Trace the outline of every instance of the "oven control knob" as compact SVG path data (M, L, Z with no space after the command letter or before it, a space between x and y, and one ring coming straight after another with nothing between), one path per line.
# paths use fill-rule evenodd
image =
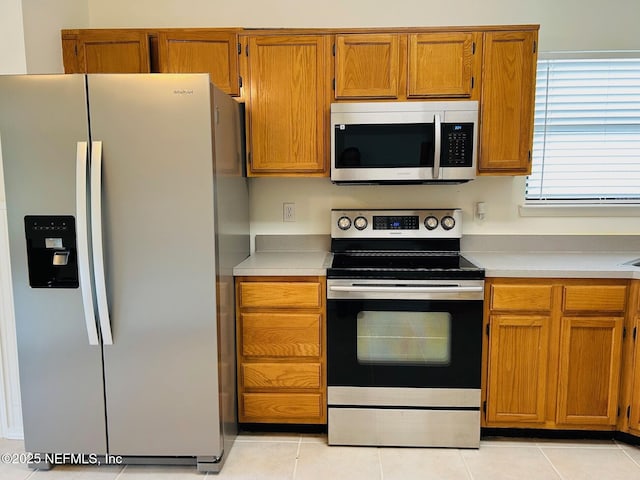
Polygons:
M446 230L450 230L454 227L456 222L455 221L453 217L449 216L444 216L441 221L442 227Z
M424 226L429 230L433 230L437 227L439 223L437 218L436 217L431 215L432 216L427 216L424 221Z
M363 230L367 227L368 223L367 219L362 216L360 216L355 218L354 223L355 228L359 230Z
M342 230L347 230L351 227L352 223L350 218L346 216L343 216L339 218L337 223L338 227Z

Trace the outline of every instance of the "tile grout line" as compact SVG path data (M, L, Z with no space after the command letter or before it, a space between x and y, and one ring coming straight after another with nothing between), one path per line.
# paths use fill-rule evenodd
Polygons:
M377 448L377 450L380 472L380 479L383 480L384 480L384 473L382 464L381 451L382 450L381 448Z
M621 447L621 450L623 453L625 455L637 466L640 468L640 463L639 463L630 455L629 454L625 449Z
M536 446L536 447L548 462L561 480L565 480L564 476L563 476L543 450L541 446Z
M474 480L474 477L469 466L466 461L466 460L462 454L462 451L459 449L457 449L458 454L460 457L467 472L468 476L470 480Z
M297 473L298 460L299 460L302 442L303 438L301 434L298 440L298 445L295 458L294 461L294 466L292 476L292 480L295 480Z

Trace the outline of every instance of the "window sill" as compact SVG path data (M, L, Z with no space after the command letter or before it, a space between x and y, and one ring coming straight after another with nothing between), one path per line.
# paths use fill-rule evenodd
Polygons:
M604 205L592 204L582 205L576 204L554 205L550 204L538 205L524 204L526 205L519 205L519 215L522 217L619 217L640 216L640 204L630 204Z

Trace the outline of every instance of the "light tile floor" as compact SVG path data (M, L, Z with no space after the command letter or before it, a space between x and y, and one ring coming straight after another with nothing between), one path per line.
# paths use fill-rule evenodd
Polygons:
M640 480L640 448L611 440L533 440L494 438L482 440L480 450L412 448L328 447L325 434L243 434L237 439L220 474L200 474L192 467L109 466L93 467L61 466L49 471L30 471L25 465L6 463L4 454L23 452L22 441L0 440L0 480L48 479L73 480L185 480L189 479L252 480L377 480L506 480Z

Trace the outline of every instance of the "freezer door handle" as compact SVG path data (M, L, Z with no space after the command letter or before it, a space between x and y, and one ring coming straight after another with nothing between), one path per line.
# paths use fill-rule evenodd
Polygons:
M93 141L91 151L91 208L92 220L91 224L92 234L92 246L94 274L98 309L98 313L103 345L112 345L113 343L110 319L107 301L104 265L102 227L102 141Z
M88 185L87 184L87 152L88 146L87 142L77 142L76 163L76 211L77 233L77 249L78 261L79 281L83 304L84 314L89 343L91 345L98 345L99 343L93 300L93 293L91 284L88 237L87 198Z

